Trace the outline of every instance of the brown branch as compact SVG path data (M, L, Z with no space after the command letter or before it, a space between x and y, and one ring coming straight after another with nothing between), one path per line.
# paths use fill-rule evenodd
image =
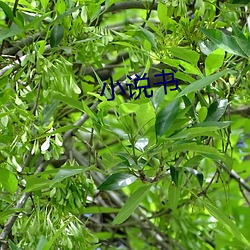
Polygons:
M19 58L19 59L14 61L13 63L8 65L1 69L0 70L0 77L4 75L7 71L12 70L18 69L21 65L20 66L20 62L23 62L27 56L28 55L25 55ZM49 50L51 49L50 45L46 45L45 48L45 52L51 51Z
M46 33L44 32L40 32L38 33L37 33L32 36L28 36L24 39L13 44L13 47L7 48L3 50L3 55L15 55L15 54L26 46L30 45L36 41L39 40L44 37Z
M245 189L246 191L250 192L250 187L237 173L233 170L229 170L224 163L220 163L222 164L218 164L220 168L221 168L227 172L230 176L233 179L237 181L239 185Z

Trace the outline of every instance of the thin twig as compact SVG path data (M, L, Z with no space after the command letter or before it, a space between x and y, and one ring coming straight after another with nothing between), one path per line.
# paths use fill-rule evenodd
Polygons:
M153 7L155 3L155 0L153 0L153 1L149 10L147 13L146 19L141 26L143 29L145 27L146 23L146 21L148 21L150 17L152 10Z

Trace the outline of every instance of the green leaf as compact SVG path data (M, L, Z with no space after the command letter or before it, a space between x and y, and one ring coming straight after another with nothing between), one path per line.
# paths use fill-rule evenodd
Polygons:
M11 9L7 4L2 1L0 1L0 8L2 8L6 16L12 21L14 21L14 17L13 13Z
M65 96L57 92L54 92L53 97L58 100L69 105L70 106L79 110L83 112L85 112L85 110L81 102L75 99L71 98L67 96Z
M160 105L164 99L165 94L164 89L164 88L162 85L156 92L156 94L155 92L152 99L152 103L155 110L157 110L157 109Z
M63 38L64 32L64 27L60 24L59 24L55 26L54 27L51 32L50 41L50 43L51 47L55 47L60 43Z
M51 186L55 184L56 183L61 182L62 180L71 176L73 176L86 171L86 169L82 167L77 166L75 167L71 166L67 166L65 167L60 169L52 181Z
M187 129L186 129L170 137L170 139L188 139L193 138L197 136L207 135L205 134L210 131L214 131L220 128L216 127L192 127Z
M228 127L228 126L233 123L230 121L225 121L221 122L215 121L203 121L205 122L195 124L193 127L217 127L217 129L220 129Z
M52 23L57 23L61 20L68 16L69 15L70 15L75 12L79 10L79 9L83 7L83 5L79 4L81 5L79 5L68 10L63 13L57 17L55 21Z
M178 202L180 197L180 189L172 182L169 187L168 192L168 202L169 206L173 211L177 209Z
M195 155L195 156L186 161L184 165L185 168L190 168L196 166L198 166L200 164L200 160L201 161L205 158L201 155Z
M9 216L15 213L22 212L24 211L23 207L22 209L18 208L20 209L15 209L7 207L5 211L1 211L0 214L0 222L3 223L4 223L6 219L8 219Z
M125 114L125 115L133 113L140 109L140 105L139 104L131 103L121 103L123 104L119 105L119 109L121 114Z
M66 223L67 222L63 222L65 223L61 228L55 232L53 236L45 245L42 250L47 250L51 249L51 248L53 244L53 243L65 229L68 225L70 223L68 222Z
M166 107L162 109L156 117L155 128L156 132L156 136L161 136L165 134L174 122L178 113L179 108L179 104L178 99L174 99L171 103L169 103Z
M15 25L10 28L4 29L2 29L0 31L0 42L7 38L18 35L23 32L23 29L21 29L17 26Z
M210 75L220 69L223 64L224 61L225 51L221 49L218 49L209 54L205 61L205 72L207 76Z
M103 85L104 85L102 81L98 75L93 68L93 71L96 77L98 82L102 89L103 89ZM104 93L107 99L111 99L112 97L110 93L107 88L107 84L104 90Z
M50 119L53 115L56 109L58 108L59 102L55 100L52 100L51 103L47 104L44 105L44 108L42 114L42 124L46 124Z
M208 110L207 109L205 106L202 106L198 112L198 117L200 122L203 122L205 119L207 115Z
M167 7L165 3L161 2L158 3L157 11L158 17L161 23L166 24L167 24L168 17L167 14Z
M49 2L49 0L40 0L41 4L44 9L46 9Z
M46 179L41 177L38 178L37 176L31 176L26 178L26 187L24 191L25 192L37 191L42 190L49 188L51 184L51 180Z
M209 213L214 217L220 222L221 222L226 229L230 232L231 232L233 236L234 236L239 240L246 246L249 248L250 248L250 243L240 231L233 221L228 218L223 212L208 202L202 201Z
M216 29L208 29L200 28L201 32L202 32L213 42L220 48L232 54L238 55L242 57L246 57L246 55L237 42L236 38L232 36L229 36L225 34L221 31Z
M43 235L41 235L37 246L36 249L37 250L43 250L43 248L46 244L48 242L45 236Z
M197 66L198 61L199 61L200 54L197 52L189 49L178 47L172 47L168 49L168 50L173 53L174 56L191 63L193 66Z
M175 168L177 167L170 166L170 172L171 178L175 185L178 186L179 174L179 172L182 170L179 168Z
M194 111L194 108L191 102L187 97L188 96L182 96L182 98L184 102L186 108L189 108L188 111L189 116L193 119L195 120L196 118ZM180 89L179 90L180 92Z
M204 179L204 177L202 173L193 168L186 167L185 169L193 175L195 176L199 183L201 187L202 187Z
M244 36L244 39L243 39L239 37L235 37L236 40L240 47L249 58L250 56L250 43Z
M230 70L226 70L219 72L196 81L189 85L182 91L178 94L176 98L180 97L189 93L191 93L201 89L212 83L217 80L224 75L230 72Z
M16 191L18 187L18 181L16 177L12 172L7 169L3 168L0 168L0 182L4 188L5 189L12 194L14 194Z
M111 207L94 206L90 206L92 207L82 207L80 210L81 213L84 214L97 214L110 213L114 213L119 212L120 209Z
M203 75L198 67L191 64L187 62L179 60L179 65L183 67L185 71L185 73L188 73L200 76L201 77L203 77Z
M112 223L113 224L120 224L123 222L131 215L141 202L148 192L151 186L152 185L144 185L136 190L128 199L117 215Z
M228 100L226 99L221 99L223 100L216 101L209 106L208 111L207 118L206 116L205 122L211 121L215 121L215 122L220 120L220 119L224 114L226 110L228 104Z
M11 250L21 250L21 248L20 248L16 245L10 240L8 241L10 249Z
M155 35L151 32L149 30L142 28L144 27L139 26L140 30L136 32L136 35L139 35L139 37L150 42L152 46L152 47L156 48L157 46L155 39Z
M127 173L121 172L113 174L106 179L98 188L100 190L115 190L120 189L124 187L129 185L134 182L137 178L133 175Z
M247 39L240 29L233 23L232 24L232 35L237 38L239 38L247 42L248 44L248 40Z

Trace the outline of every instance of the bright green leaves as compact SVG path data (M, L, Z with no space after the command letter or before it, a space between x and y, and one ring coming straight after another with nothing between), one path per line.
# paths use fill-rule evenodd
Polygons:
M55 26L54 27L51 32L50 41L50 43L51 47L55 47L60 43L63 38L64 33L64 29L62 25L60 24L59 24Z
M191 63L192 66L196 66L199 60L200 56L197 52L192 50L180 47L171 47L173 48L169 48L168 50L173 53L174 56L179 58L190 63Z
M7 17L12 21L14 21L14 17L13 13L11 9L7 4L2 1L0 1L0 9L1 7Z
M27 192L39 191L50 187L52 181L42 177L38 178L37 176L29 176L27 177L26 178L26 187L24 191Z
M152 99L152 103L155 110L157 110L160 105L164 99L165 94L164 89L164 88L162 85L156 92L156 94L155 92Z
M0 182L5 189L12 194L14 194L16 191L18 187L18 181L16 177L12 172L7 169L3 168L0 168Z
M240 241L246 246L249 248L250 248L250 243L240 231L233 221L228 218L223 212L211 204L207 202L203 201L203 203L211 215L216 218L219 222L223 224L226 229L230 232Z
M120 224L126 220L134 211L136 209L143 199L147 194L148 193L151 186L149 185L144 185L136 190L128 199L115 218L113 222L113 224Z
M49 0L42 0L40 1L43 8L46 9L49 2Z
M237 36L231 35L232 36L227 35L221 31L216 29L207 29L201 28L200 30L215 44L220 48L232 54L234 54L243 57L250 57L250 43L246 37L240 32L238 31L236 35ZM233 26L233 30L237 31L237 28Z
M155 35L151 32L148 30L141 27L140 28L136 33L135 37L139 39L141 41L145 41L145 40L149 41L152 47L154 48L158 47L157 46L155 39Z
M59 93L54 92L56 93L54 93L54 98L70 106L71 107L75 108L80 111L85 112L82 102L79 101L73 98L67 97Z
M160 2L159 1L157 10L158 16L158 17L161 23L166 24L168 19L168 12L166 4L162 3L164 2Z
M221 49L218 49L209 54L205 61L205 72L207 76L210 75L220 69L223 64L225 53L225 51Z
M139 104L129 103L121 103L123 104L119 105L120 114L123 115L125 115L133 113L139 110L140 109L140 105Z
M198 114L199 122L203 122L205 119L207 115L208 109L204 106L202 106L198 112Z
M229 70L224 70L220 72L219 72L201 79L196 81L189 85L182 91L176 96L178 97L182 97L180 96L187 95L189 93L191 93L199 90L203 88L217 80L224 75L230 72Z
M174 99L171 103L169 103L166 107L162 109L156 117L155 127L156 135L157 136L161 136L165 134L172 125L174 122L178 112L179 108L179 103L178 99Z
M177 185L173 182L171 182L168 190L168 202L169 206L172 210L176 210L177 208L178 203L180 196L180 188L176 186Z
M121 172L113 174L106 179L98 188L100 190L115 190L120 189L131 184L132 183L136 180L136 177L133 175L127 173Z
M236 38L225 34L221 31L216 29L207 29L201 28L200 30L213 42L220 48L232 54L235 54L243 57L247 56L245 54L237 43Z
M82 167L78 167L68 166L67 168L65 167L66 168L61 168L57 173L53 180L52 179L51 185L55 184L56 183L60 182L66 178L85 172L86 168Z

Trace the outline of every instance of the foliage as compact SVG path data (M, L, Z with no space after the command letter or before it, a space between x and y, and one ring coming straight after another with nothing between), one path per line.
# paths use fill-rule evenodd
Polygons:
M28 0L0 1L0 110L0 190L0 221L1 225L0 238L1 249L177 249L250 249L249 219L250 189L249 183L249 115L249 67L250 47L248 1L205 1L201 0L137 1L98 0L93 1L73 0L42 1ZM151 88L145 92L133 85L134 97L129 96L128 76L134 77L131 83L135 83L135 74L142 76L148 74ZM175 90L172 84L167 85L167 95L163 86L152 84L163 70L169 75L172 71L179 85ZM119 87L112 89L111 76L116 87L118 80L127 93L122 93ZM152 90L154 95L149 98L144 95ZM104 95L100 95L105 85ZM137 87L142 85L143 79Z

